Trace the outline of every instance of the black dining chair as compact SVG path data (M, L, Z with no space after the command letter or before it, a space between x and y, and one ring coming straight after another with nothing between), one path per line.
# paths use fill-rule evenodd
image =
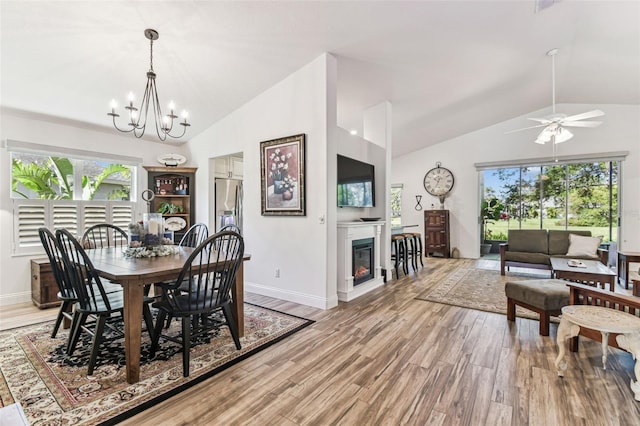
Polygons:
M232 231L242 235L241 229L236 225L232 224L229 224L222 227L219 232L226 231Z
M42 227L38 229L39 236L48 258L53 275L59 290L57 296L62 302L54 326L51 337L55 338L62 322L66 318L71 322L73 315L72 308L77 299L72 285L66 278L63 270L64 266L63 256L61 252L55 236L47 227Z
M128 236L126 232L118 226L106 223L100 223L92 226L85 231L81 239L84 249L112 247L126 247L128 244Z
M208 238L208 228L206 224L202 223L197 223L190 227L186 233L182 237L178 245L181 247L190 247L194 248L198 246L205 240ZM172 320L173 316L169 313L166 323L165 327L168 328ZM154 285L162 287L164 283L157 283ZM145 290L148 295L148 291L146 288Z
M183 377L189 377L189 356L192 339L198 336L205 335L225 324L229 327L236 349L241 349L238 327L231 308L231 289L235 282L237 272L244 254L244 243L242 238L237 232L225 231L211 236L195 249L185 263L175 282L164 286L161 299L152 305L158 309L158 315L154 332L154 339L150 350L152 358L159 345L160 338L172 341L181 345L183 352ZM182 326L180 335L161 334L165 319L168 314L182 319ZM212 320L211 313L222 311L224 321Z
M197 223L190 227L180 240L179 246L184 247L195 247L199 246L202 242L208 238L208 228L206 224L202 223Z
M64 269L65 277L72 285L77 298L72 322L71 337L68 348L68 354L72 356L81 333L85 332L92 336L91 353L88 368L88 375L92 375L94 370L101 343L107 341L104 336L105 327L109 327L117 335L113 338L123 337L122 324L124 305L123 292L113 293L107 293L99 276L81 244L65 229L56 230L56 237L65 265ZM153 330L153 322L149 305L152 300L146 297L143 301L143 317L148 331L152 336ZM95 317L95 321L87 322L89 316Z

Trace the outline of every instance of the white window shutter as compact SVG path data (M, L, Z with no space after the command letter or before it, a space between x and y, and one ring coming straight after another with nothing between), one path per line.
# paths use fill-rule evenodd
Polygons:
M30 251L34 248L41 247L41 242L39 238L38 229L41 227L48 226L47 220L48 214L48 206L46 200L14 200L14 204L13 215L16 222L14 225L14 251L17 253L22 253Z
M96 224L103 223L111 223L121 228L127 232L129 223L133 221L135 214L135 203L130 202L55 200L43 200L13 199L14 239L13 254L39 254L44 251L38 234L39 227L47 227L53 231L64 228L75 235L82 235L86 229Z
M133 220L133 204L129 202L125 203L117 203L113 202L111 206L111 223L121 228L128 233L128 226Z
M74 201L62 202L64 201L53 201L51 209L52 211L52 222L53 230L56 230L64 228L76 236L79 224L78 203Z
M84 227L82 231L83 232L92 226L97 224L104 223L108 223L107 216L107 208L106 203L99 203L93 202L90 204L83 203L82 207L83 211L84 223Z

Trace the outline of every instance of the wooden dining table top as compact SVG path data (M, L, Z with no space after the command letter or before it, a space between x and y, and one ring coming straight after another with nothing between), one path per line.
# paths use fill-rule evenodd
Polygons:
M102 248L86 250L87 254L95 269L99 272L100 276L115 282L123 280L141 280L145 282L158 282L159 278L169 276L175 279L194 249L190 247L178 247L178 253L164 256L147 257L137 258L124 256L122 248L110 247ZM243 260L248 260L252 257L248 253L244 253Z

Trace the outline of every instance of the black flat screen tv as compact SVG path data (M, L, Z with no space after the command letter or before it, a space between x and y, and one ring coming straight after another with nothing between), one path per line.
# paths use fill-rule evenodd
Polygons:
M375 189L374 166L345 156L337 155L337 205L340 207L375 207Z

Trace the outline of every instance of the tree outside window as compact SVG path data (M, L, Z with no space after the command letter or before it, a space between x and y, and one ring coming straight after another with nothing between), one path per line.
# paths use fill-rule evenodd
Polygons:
M392 186L391 191L391 226L400 226L402 219L401 215L402 205L402 186Z
M26 153L12 153L12 197L30 199L73 200L117 200L130 201L133 172L131 166L97 160L71 159L63 157L42 155Z

